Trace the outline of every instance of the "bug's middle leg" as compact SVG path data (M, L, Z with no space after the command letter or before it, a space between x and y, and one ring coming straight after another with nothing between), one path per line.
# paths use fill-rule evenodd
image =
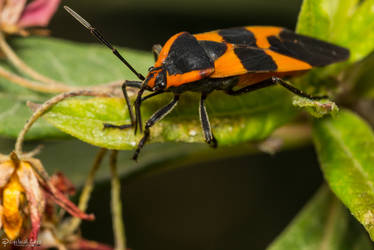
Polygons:
M142 82L138 81L125 81L122 85L122 90L126 103L128 109L131 122L130 124L118 125L117 125L106 123L103 124L104 128L108 128L125 129L133 127L135 124L135 118L131 105L129 97L127 93L127 88L128 86L138 88L142 87L141 86Z
M175 95L172 101L168 104L154 113L151 117L146 123L144 129L144 134L139 143L132 158L134 160L136 160L141 150L144 146L148 139L150 135L150 129L155 123L159 121L163 118L175 108L179 99L179 95Z
M208 115L206 110L205 101L207 95L206 93L202 93L201 100L200 98L199 112L201 123L205 139L205 140L211 147L216 148L217 146L217 141L214 136L212 132L210 124Z

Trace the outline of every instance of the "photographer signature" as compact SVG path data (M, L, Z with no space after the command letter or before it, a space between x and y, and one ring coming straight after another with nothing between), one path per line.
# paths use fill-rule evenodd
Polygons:
M25 239L27 240L21 240L19 239L15 240L3 239L2 238L1 243L4 246L11 245L21 247L25 247L25 246L29 247L33 247L40 246L41 244L41 242L37 240L36 241L32 241Z

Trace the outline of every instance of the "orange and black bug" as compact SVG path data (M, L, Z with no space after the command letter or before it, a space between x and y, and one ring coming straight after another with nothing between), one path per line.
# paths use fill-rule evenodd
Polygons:
M290 85L280 78L298 75L307 71L314 67L325 66L337 62L345 60L349 57L349 50L326 42L302 35L280 27L262 26L252 26L224 29L193 35L187 32L181 32L171 37L163 46L154 46L156 61L153 67L150 67L147 77L142 77L103 37L96 29L76 13L67 7L64 8L87 28L92 34L113 51L141 81L126 81L122 88L128 107L132 123L120 126L109 124L104 124L104 128L126 128L133 127L142 131L142 125L140 109L141 101L165 92L174 92L174 98L170 103L154 113L145 125L144 134L137 147L133 159L137 159L139 153L149 137L151 127L169 113L176 105L181 94L187 91L201 92L199 111L205 141L213 147L217 147L217 142L212 132L205 106L205 100L210 93L215 90L221 90L230 95L239 95L272 85L279 84L297 95L311 99L320 99L325 97L311 96ZM134 118L126 90L127 86L136 87L140 89L134 104L136 113ZM154 92L144 97L143 94L145 90Z

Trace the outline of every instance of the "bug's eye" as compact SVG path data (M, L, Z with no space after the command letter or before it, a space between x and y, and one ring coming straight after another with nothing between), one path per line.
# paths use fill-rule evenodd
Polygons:
M159 74L157 74L155 81L155 90L160 90L165 88L166 86L166 76L164 71L160 71Z

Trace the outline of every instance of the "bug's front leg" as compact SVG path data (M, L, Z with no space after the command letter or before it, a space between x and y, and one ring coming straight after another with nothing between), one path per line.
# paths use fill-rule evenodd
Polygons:
M131 122L130 124L117 125L106 123L103 124L105 130L107 128L126 129L129 128L134 127L135 123L135 118L131 105L129 97L127 91L127 87L131 87L140 88L142 83L143 82L137 81L125 81L122 85L122 90L126 103L128 109Z
M207 94L205 93L203 93L200 100L199 111L200 118L205 140L211 147L216 148L217 146L217 141L214 136L212 132L210 124L208 115L206 109L205 104L205 100L207 96Z
M175 95L172 101L168 104L159 110L155 112L147 122L146 122L144 130L144 134L139 143L132 158L133 160L137 160L139 154L141 150L142 149L149 138L150 134L150 129L155 123L159 121L163 118L174 109L177 104L179 99L179 95Z

